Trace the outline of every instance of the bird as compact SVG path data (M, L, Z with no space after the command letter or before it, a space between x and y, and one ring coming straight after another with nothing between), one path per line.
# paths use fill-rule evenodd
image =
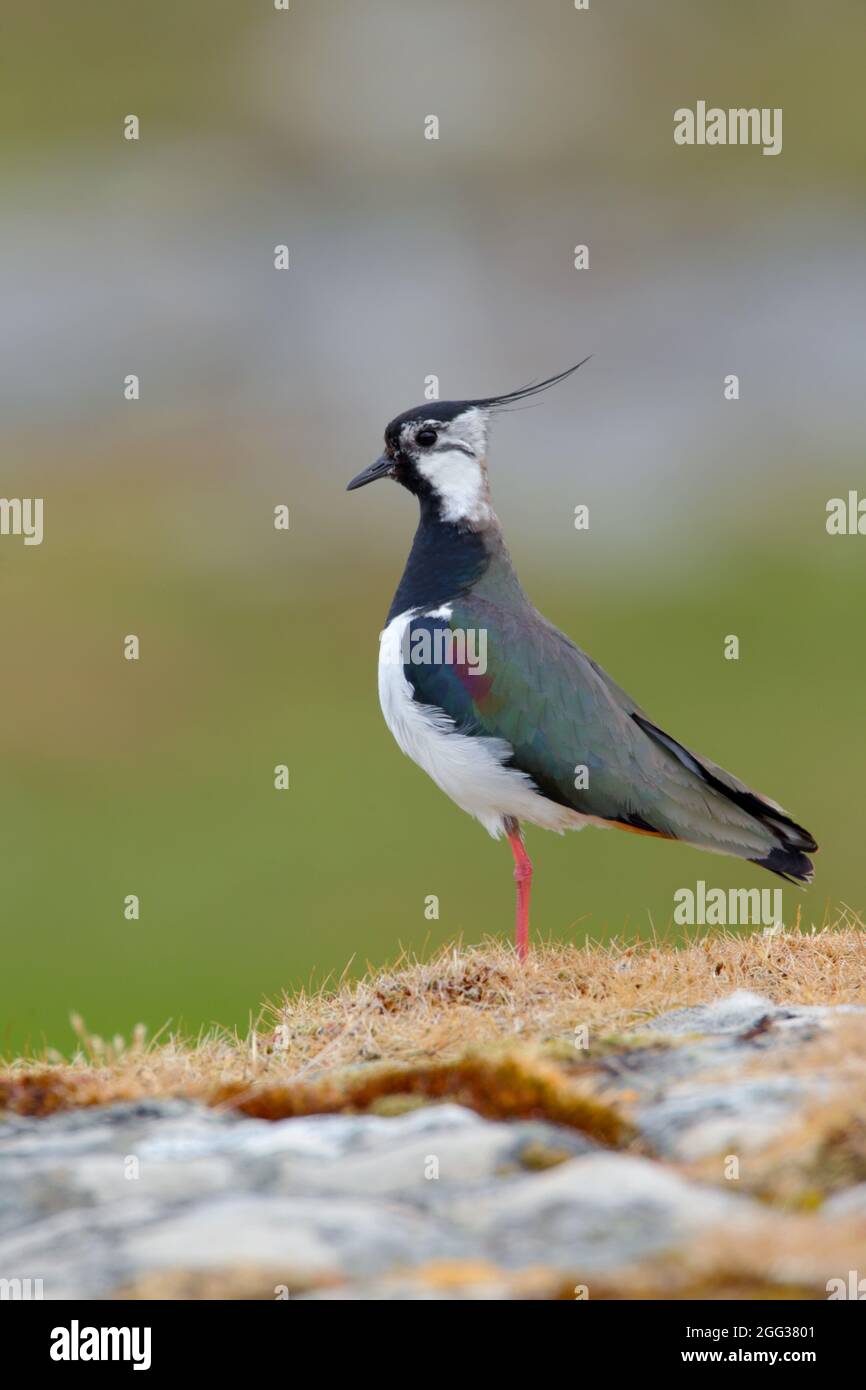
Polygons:
M557 832L589 826L618 828L748 860L800 886L812 881L815 838L774 802L668 734L590 657L535 609L515 573L491 499L487 458L491 418L562 382L586 362L587 358L566 370L503 395L451 401L427 401L393 418L385 429L383 454L346 485L351 492L380 479L392 479L417 498L420 514L415 536L380 638L378 679L381 710L397 745L459 806L496 838L507 837L514 860L516 955L527 959L532 866L522 833L525 823Z

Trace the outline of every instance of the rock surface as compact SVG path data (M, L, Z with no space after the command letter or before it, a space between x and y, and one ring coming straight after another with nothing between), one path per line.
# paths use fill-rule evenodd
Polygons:
M618 1269L675 1252L714 1228L747 1232L762 1208L733 1184L694 1182L668 1166L670 1161L756 1150L775 1138L830 1081L819 1074L761 1075L761 1062L830 1029L841 1010L776 1007L755 994L737 994L717 1003L657 1018L630 1046L606 1054L600 1068L604 1085L629 1093L644 1152L613 1153L573 1130L541 1121L491 1121L455 1104L427 1105L390 1119L373 1115L321 1115L269 1123L180 1101L146 1102L67 1112L43 1119L5 1118L0 1126L0 1279L42 1279L45 1298L98 1298L135 1288L183 1296L202 1289L201 1280L252 1271L250 1296L330 1298L532 1297L532 1270L545 1270L548 1281L614 1279ZM831 1198L839 1214L866 1212L863 1184Z

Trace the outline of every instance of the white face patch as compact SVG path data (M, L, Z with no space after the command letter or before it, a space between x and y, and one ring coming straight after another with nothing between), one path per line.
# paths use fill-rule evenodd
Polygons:
M476 407L472 407L450 422L430 421L430 427L436 429L437 437L435 445L425 448L414 442L414 436L424 423L405 428L405 448L410 452L419 474L428 481L440 501L442 519L449 522L466 522L476 525L486 522L492 515L487 478L486 461L488 413Z

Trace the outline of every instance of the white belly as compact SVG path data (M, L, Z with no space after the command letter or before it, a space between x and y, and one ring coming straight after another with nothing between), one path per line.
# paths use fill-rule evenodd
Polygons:
M453 720L439 708L416 703L403 669L403 635L416 610L411 610L393 619L380 637L379 674L379 698L384 718L397 743L462 810L478 819L495 839L503 833L506 816L554 830L579 829L594 820L542 797L529 775L505 765L513 750L504 739L472 736L457 732ZM449 616L438 609L436 615Z

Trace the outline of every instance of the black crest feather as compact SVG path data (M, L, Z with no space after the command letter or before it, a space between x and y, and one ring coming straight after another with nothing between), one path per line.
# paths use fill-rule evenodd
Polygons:
M541 393L564 380L575 372L590 359L590 355L571 367L549 378L539 382L532 382L504 395L478 399L464 403L468 406L473 406L480 408L491 409L530 397Z
M471 408L494 410L498 408L506 408L511 404L539 394L564 380L578 370L590 357L586 357L573 366L545 380L530 383L503 395L472 399L444 401L431 401L412 408L391 421L386 430L386 440L396 440L402 427L407 424L423 420L449 421Z

